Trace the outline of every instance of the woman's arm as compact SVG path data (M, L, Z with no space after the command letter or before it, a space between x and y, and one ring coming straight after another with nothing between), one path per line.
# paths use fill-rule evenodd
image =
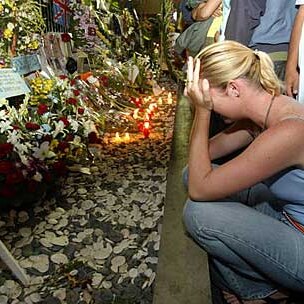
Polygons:
M214 160L219 158L230 154L238 150L247 146L251 143L254 138L253 134L258 133L258 127L248 120L240 121L235 123L229 127L225 130L219 133L212 137L209 141L209 152L211 160Z
M199 138L205 138L205 130L206 126L201 116L201 121L197 123L190 142L189 159L189 195L192 200L199 201L210 201L227 197L232 194L245 189L263 180L286 168L303 163L303 159L304 125L302 121L292 120L286 120L280 123L264 132L249 145L243 152L233 159L216 168L212 168L210 158L207 157L208 145L204 139L199 140Z
M293 94L297 94L298 90L299 79L298 66L299 46L302 28L304 20L304 5L301 5L297 13L294 23L292 32L289 46L288 57L286 65L286 74L285 78L286 92L288 96L293 96Z
M217 11L218 7L219 8L222 1L223 0L206 0L208 1L204 2L201 3L192 10L192 18L197 21L201 21L205 20L209 18L215 13L216 13L218 14L215 16L221 15L217 13Z

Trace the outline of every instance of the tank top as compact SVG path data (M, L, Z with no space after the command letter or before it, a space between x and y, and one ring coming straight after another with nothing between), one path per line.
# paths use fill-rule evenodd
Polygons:
M267 185L272 193L281 200L288 202L282 207L286 213L294 220L304 226L304 168L291 167L284 170L267 179L267 180L263 182ZM285 118L282 120L293 119L299 119L304 121L304 117L294 115Z

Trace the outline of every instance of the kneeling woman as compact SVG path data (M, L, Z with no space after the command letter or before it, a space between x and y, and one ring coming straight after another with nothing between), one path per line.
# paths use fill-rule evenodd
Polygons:
M189 198L184 209L184 220L186 228L196 242L209 254L211 277L215 285L223 291L227 303L266 303L280 297L287 291L304 293L304 107L291 98L281 94L281 85L273 69L272 61L265 53L252 50L236 42L226 41L214 44L202 50L195 60L189 58L185 93L196 107L190 142L188 170L187 174ZM233 123L228 129L208 140L210 116L211 109ZM243 152L233 159L219 166L213 165L211 161L242 148Z

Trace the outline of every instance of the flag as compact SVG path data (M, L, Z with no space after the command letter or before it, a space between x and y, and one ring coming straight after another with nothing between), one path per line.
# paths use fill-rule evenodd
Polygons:
M53 16L54 22L63 26L67 26L68 20L68 14L70 10L69 7L69 0L53 0Z

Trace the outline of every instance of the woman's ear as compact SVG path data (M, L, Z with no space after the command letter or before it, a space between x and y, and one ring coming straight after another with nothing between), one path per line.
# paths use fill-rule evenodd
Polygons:
M239 84L234 80L232 80L228 82L226 90L228 96L233 97L239 97L240 95L240 89Z

